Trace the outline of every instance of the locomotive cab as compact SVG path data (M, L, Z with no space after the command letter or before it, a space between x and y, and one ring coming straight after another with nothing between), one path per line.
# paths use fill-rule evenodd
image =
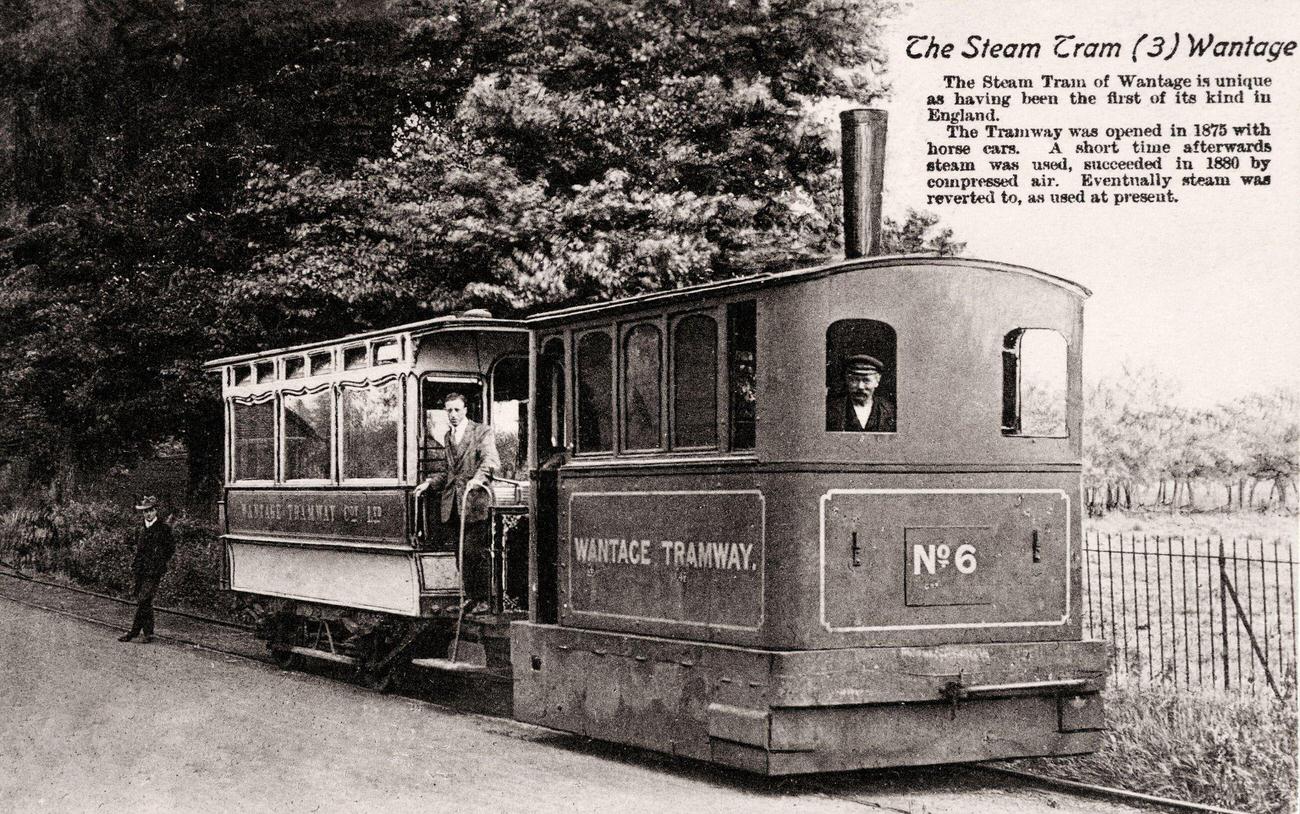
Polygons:
M930 257L879 257L534 316L537 387L534 447L566 450L552 459L553 485L537 489L534 617L514 626L515 716L535 723L772 774L1086 751L1097 747L1105 653L1101 643L1080 641L1080 359L1083 288L1028 269L980 261ZM893 408L889 426L844 428L847 367L866 356L880 371L872 402Z

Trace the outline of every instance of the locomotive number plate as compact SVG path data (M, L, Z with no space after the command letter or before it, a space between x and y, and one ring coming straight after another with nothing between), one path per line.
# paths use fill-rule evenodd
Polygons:
M908 527L904 529L905 598L908 606L964 605L987 604L990 600L985 582L979 576L979 560L981 548L987 550L991 528L984 526L947 526L943 527Z

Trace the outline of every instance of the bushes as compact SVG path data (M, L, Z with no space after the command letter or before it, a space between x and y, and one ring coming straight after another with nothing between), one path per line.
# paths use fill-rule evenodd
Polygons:
M133 534L132 517L129 511L111 504L94 501L68 501L57 510L62 516L68 540L65 572L79 583L112 594L126 596L132 589Z
M211 611L221 611L230 607L231 595L220 590L220 579L224 552L216 529L183 513L172 518L171 523L176 550L160 590L160 600L164 603L171 601Z
M34 570L64 574L84 587L127 598L133 587L132 566L136 532L141 521L134 511L116 504L93 500L70 500L57 505L26 505L0 514L0 560ZM230 618L242 617L243 601L219 589L223 552L216 528L183 512L170 517L176 549L156 598L159 605L180 605Z
M49 510L39 506L19 506L0 514L0 559L20 569L27 568L33 569L42 567L57 547L56 532L53 526Z
M1107 688L1105 695L1108 727L1102 750L1093 755L1036 761L1022 767L1060 777L1239 810L1265 812L1293 812L1296 804L1296 710L1294 697L1279 701L1274 695L1241 696L1162 685L1144 686L1129 684Z

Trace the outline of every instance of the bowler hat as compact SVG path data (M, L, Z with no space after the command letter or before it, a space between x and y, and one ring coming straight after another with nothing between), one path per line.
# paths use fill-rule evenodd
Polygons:
M158 501L156 496L146 495L141 500L139 504L134 507L138 511L142 511L152 509L156 509L158 505Z
M884 367L880 360L873 356L866 354L858 354L848 357L845 361L845 371L849 373L862 373L872 371L879 372L883 372Z

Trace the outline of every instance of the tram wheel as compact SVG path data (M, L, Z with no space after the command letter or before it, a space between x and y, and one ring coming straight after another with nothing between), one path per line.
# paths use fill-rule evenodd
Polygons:
M301 656L297 653L291 650L288 645L281 645L270 648L271 657L275 664L283 670L289 670L296 669L301 663Z
M357 680L366 688L379 693L385 693L391 690L394 684L394 671L390 669L380 670L374 670L367 666L363 666L357 670Z

